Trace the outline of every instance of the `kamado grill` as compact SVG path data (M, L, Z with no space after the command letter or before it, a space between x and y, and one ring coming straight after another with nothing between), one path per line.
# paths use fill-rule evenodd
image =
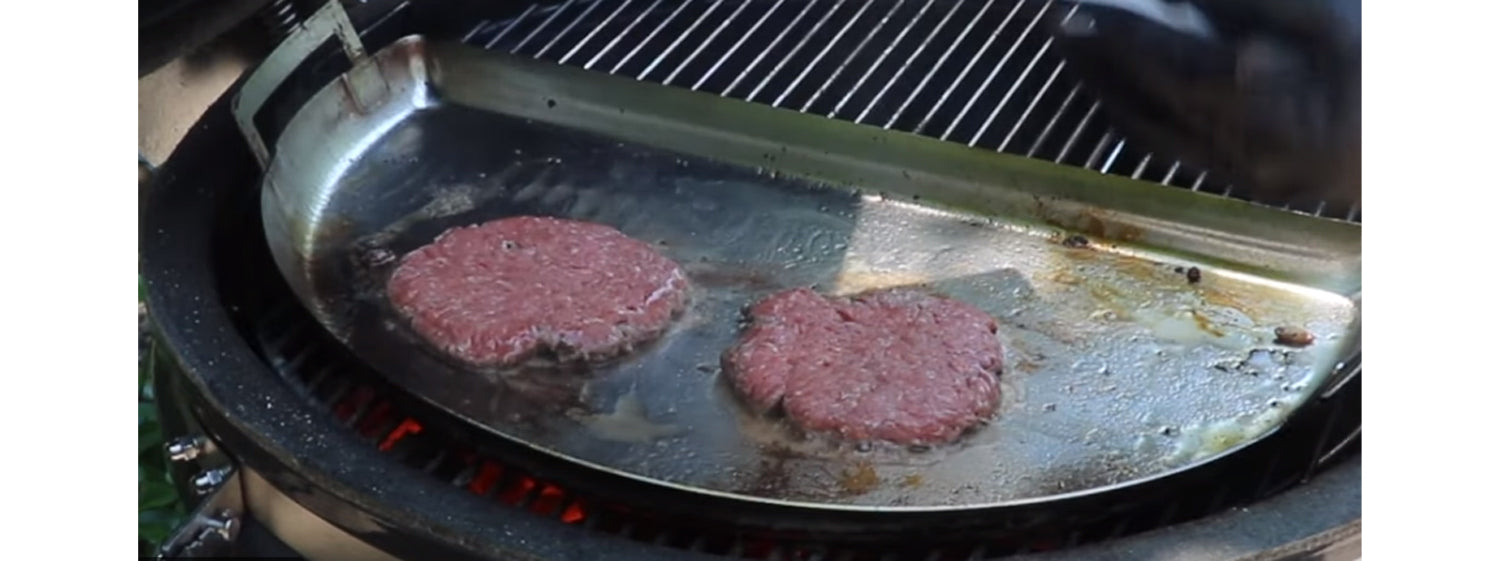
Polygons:
M163 556L282 555L319 559L1355 559L1360 554L1359 210L1315 202L1296 207L1251 203L1211 174L1123 139L1055 52L1044 28L1067 5L1036 1L571 0L554 3L375 2L318 8L261 66L210 109L159 172L143 214L142 247L164 419L184 491L200 498L192 520L163 547ZM998 317L1007 351L1000 416L960 447L870 451L800 441L738 414L715 369L745 301L781 288L810 284L834 292L928 283ZM656 347L588 376L531 379L472 372L424 353L378 298L392 259L449 227L511 214L556 214L613 224L683 262L697 292L685 320ZM1304 349L1272 344L1274 327L1308 329L1317 343Z

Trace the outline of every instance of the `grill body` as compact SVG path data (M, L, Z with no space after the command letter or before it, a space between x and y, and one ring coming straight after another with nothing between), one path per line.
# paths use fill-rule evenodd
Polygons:
M1313 451L1314 462L1292 461L1271 449L1249 450L1232 471L1261 470L1255 485L1215 489L1212 479L1182 483L1166 500L1121 504L1116 515L1057 521L971 539L922 540L886 534L848 542L793 535L757 524L740 527L718 516L696 524L680 516L693 508L646 509L656 497L615 492L607 499L551 481L564 466L509 461L509 452L424 415L420 406L377 381L325 340L275 277L256 227L254 184L224 184L216 178L258 175L221 100L205 116L162 169L143 221L141 249L163 365L160 396L174 404L169 432L206 435L232 464L330 525L321 540L351 539L398 558L429 558L438 550L455 559L707 559L728 557L826 559L934 558L1135 559L1144 553L1203 552L1204 544L1221 544L1196 558L1234 559L1254 554L1347 556L1359 541L1358 376L1325 404L1328 424L1286 432L1296 445ZM1048 58L1047 40L1025 25L1045 4L919 2L861 5L854 2L635 2L516 6L515 16L467 26L436 7L407 6L358 18L372 47L414 31L450 29L479 44L764 102L1014 152L1190 189L1218 189L1212 178L1161 156L1139 154L1098 119L1096 106L1067 81L1064 65ZM300 82L278 93L267 121L284 123L297 100L342 70L332 53L304 66ZM1008 25L976 24L963 39L943 44L939 32L988 17L1011 17ZM1013 30L1019 40L995 39L965 60L965 45L984 46L986 25ZM202 461L179 464L185 486L206 468ZM753 38L785 31L780 44L747 49ZM955 78L972 59L969 76L997 69L989 80ZM285 528L270 508L249 514ZM723 69L750 67L777 69L763 76ZM931 77L917 69L945 54L948 66L931 64ZM875 26L861 48L861 25ZM1358 220L1356 208L1341 217Z

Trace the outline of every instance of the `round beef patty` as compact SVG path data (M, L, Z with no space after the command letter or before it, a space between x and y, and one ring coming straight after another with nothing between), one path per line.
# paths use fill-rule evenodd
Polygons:
M967 429L987 421L1000 403L997 378L1003 358L995 321L980 310L958 301L910 289L893 289L868 292L849 298L825 297L807 289L793 289L770 296L749 308L750 325L738 343L723 355L723 367L744 399L762 414L779 406L790 420L806 430L831 433L853 441L881 440L902 444L936 444L954 440Z
M561 361L592 361L621 355L664 332L687 303L687 282L679 266L647 245L605 225L543 217L515 217L447 230L433 242L404 256L387 284L388 298L419 335L441 350L464 362L486 366L510 366L547 351Z

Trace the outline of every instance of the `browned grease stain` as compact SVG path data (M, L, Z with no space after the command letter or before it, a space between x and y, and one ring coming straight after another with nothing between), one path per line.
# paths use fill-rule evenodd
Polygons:
M1120 317L1127 318L1140 301L1151 297L1149 290L1174 280L1171 271L1160 264L1142 258L1092 250L1059 252L1061 259L1054 261L1050 271L1044 273L1043 279L1057 285L1083 288L1097 304L1114 312ZM1104 275L1079 273L1079 267L1108 268L1110 272Z
M1022 372L1033 373L1041 369L1042 365L1027 358L1023 358L1015 363L1014 368Z
M1265 313L1270 312L1267 308L1267 304L1275 303L1286 299L1286 295L1272 288L1252 285L1238 285L1229 287L1200 283L1199 292L1205 303L1216 307L1232 309L1244 314L1257 324L1265 322Z
M864 494L874 490L880 485L881 480L871 464L867 462L862 462L851 469L847 469L840 474L839 481L840 487L846 492L854 494Z
M1048 279L1055 283L1070 286L1077 286L1083 283L1083 279L1072 272L1068 270L1054 270L1049 274Z
M1191 314L1195 323L1199 329L1216 337L1223 337L1225 332L1215 327L1209 318L1204 315L1197 310L1192 310Z
M787 496L793 488L791 474L787 462L794 456L790 450L779 446L762 446L759 464L750 478L736 482L735 492L756 496L777 498Z
M1081 232L1089 237L1091 241L1108 241L1129 243L1141 240L1146 234L1145 230L1139 227L1126 224L1113 212L1096 209L1090 209L1078 211L1065 211L1054 208L1038 197L1034 202L1036 215L1046 223L1063 229ZM1062 244L1070 235L1064 234L1056 237L1055 241Z
M774 290L782 287L775 279L763 271L754 268L716 262L711 263L700 262L687 264L683 267L694 284L707 287L742 287L754 290Z
M1095 282L1087 285L1086 289L1095 300L1103 304L1114 304L1113 308L1117 308L1116 311L1122 315L1128 316L1129 308L1131 307L1127 301L1127 293L1114 286L1100 282Z
M1232 310L1243 314L1255 324L1266 323L1266 318L1287 311L1276 307L1287 300L1287 295L1273 287L1242 283L1216 283L1206 276L1199 283L1183 283L1181 268L1177 269L1143 258L1090 249L1078 249L1056 253L1060 258L1040 277L1056 286L1076 287L1085 292L1101 312L1115 319L1130 320L1139 306L1150 299L1153 291L1188 291L1196 293L1202 300L1201 309L1219 308ZM1215 337L1223 337L1227 333L1200 310L1194 310L1191 315L1198 328ZM1084 274L1077 271L1080 266L1104 267L1110 269L1107 274Z
M1110 213L1102 211L1084 211L1080 217L1083 231L1092 237L1125 242L1132 242L1140 240L1145 233L1142 229L1116 222Z
M901 487L909 489L919 487L925 482L923 476L919 474L907 474L902 480L900 484Z

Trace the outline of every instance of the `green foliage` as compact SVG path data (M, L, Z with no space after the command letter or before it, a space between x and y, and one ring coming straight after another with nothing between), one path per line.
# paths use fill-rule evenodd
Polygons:
M165 437L159 422L152 381L154 362L154 355L148 351L138 362L138 417L139 445L138 458L139 544L141 556L153 553L155 549L186 514L185 506L171 482L164 450ZM139 282L139 299L144 302L145 292L144 284Z

